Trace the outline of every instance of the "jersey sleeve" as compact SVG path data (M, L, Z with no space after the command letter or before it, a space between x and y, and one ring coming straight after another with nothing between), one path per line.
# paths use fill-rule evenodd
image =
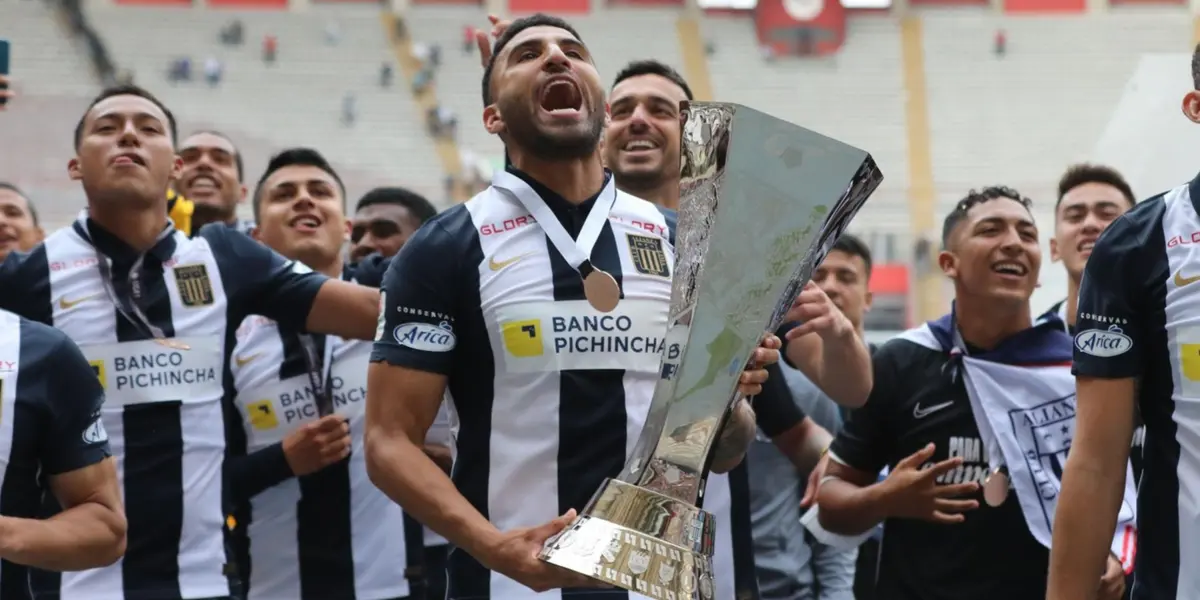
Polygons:
M385 257L378 253L367 256L353 266L353 270L351 276L352 280L360 285L376 288L381 288L384 277L390 265L390 259Z
M50 294L50 274L51 266L48 261L44 245L39 245L29 252L10 252L0 263L0 301L0 308L35 322L52 325L52 308Z
M328 278L294 261L288 260L273 250L224 224L205 224L198 235L209 242L219 266L234 319L239 322L246 315L261 315L276 321L282 325L303 331L317 294Z
M1085 268L1079 293L1073 355L1073 374L1083 376L1118 379L1138 376L1143 372L1146 345L1150 344L1146 310L1143 302L1151 293L1148 279L1160 270L1156 267L1166 258L1153 252L1162 252L1161 245L1151 246L1146 234L1140 231L1140 222L1127 213L1112 223L1096 242Z
M454 330L462 291L459 269L462 260L459 244L438 219L429 222L407 241L390 266L384 278L380 302L381 308L371 361L446 375L451 373L457 338Z
M755 397L753 405L756 413L757 425L768 437L776 437L802 421L806 416L794 400L783 373L777 363L766 367L768 378L763 384L761 393Z
M837 461L851 468L867 473L878 473L887 464L893 448L894 434L888 424L897 403L903 401L905 391L900 387L901 381L897 364L897 356L909 342L901 340L893 340L884 345L872 356L873 374L873 387L865 405L852 411L830 447L830 454Z
M48 380L46 401L49 405L50 423L41 447L41 464L46 474L55 475L83 468L97 463L111 455L107 433L101 419L101 410L104 400L104 392L95 372L76 345L68 338L56 330L36 335L51 343L44 364L53 365L44 372Z

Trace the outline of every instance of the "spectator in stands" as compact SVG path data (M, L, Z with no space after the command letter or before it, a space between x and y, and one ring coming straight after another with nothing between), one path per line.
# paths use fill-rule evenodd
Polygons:
M264 36L262 49L264 62L268 65L272 65L275 63L277 56L278 42L276 36L268 34Z
M386 257L397 254L408 238L437 213L433 205L423 196L407 189L399 187L379 187L370 191L359 200L352 220L350 258L352 264L371 254L378 253Z
M348 92L343 96L342 107L342 121L344 125L348 127L353 126L356 121L357 111L357 96L352 92Z
M29 251L44 239L44 232L40 226L36 210L31 199L12 183L0 182L0 262L11 251Z
M168 78L170 83L186 82L191 80L191 60L187 57L181 57L173 61L169 69Z
M1006 32L1002 29L996 31L994 42L994 52L997 57L1002 57L1006 55L1007 39Z
M394 71L390 61L386 61L381 64L380 73L380 86L385 89L390 88L394 79Z
M470 54L477 44L477 39L478 31L474 26L468 25L463 28L463 50L464 54ZM484 39L484 44L488 43L486 36Z
M205 61L204 68L206 81L210 87L216 87L221 81L223 70L223 65L216 57L210 56Z
M240 19L236 19L220 30L220 39L223 44L231 46L239 46L243 44L244 40L244 25Z
M433 81L433 71L427 64L423 64L413 80L413 94L418 95L424 93Z

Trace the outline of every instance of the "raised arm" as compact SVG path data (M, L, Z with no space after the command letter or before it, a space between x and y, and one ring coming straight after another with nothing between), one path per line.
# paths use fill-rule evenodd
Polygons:
M48 377L46 423L40 433L42 470L48 475L49 485L62 508L61 512L45 520L8 517L0 517L0 557L15 563L52 571L75 571L111 565L124 554L126 525L114 462L110 455L107 435L100 419L103 391L93 371L77 347L66 337L55 331L59 340L51 354L43 359L43 377Z
M212 245L222 260L220 266L228 295L234 305L233 317L239 322L245 316L257 314L270 318L289 328L304 331L337 335L343 338L365 340L373 339L379 305L379 291L374 288L329 278L283 256L246 236L219 224L211 224L201 228L200 235Z
M1136 380L1147 368L1145 350L1155 343L1149 337L1147 297L1152 294L1145 281L1154 275L1154 265L1144 259L1148 247L1135 232L1136 222L1124 216L1115 221L1097 241L1089 258L1080 290L1073 372L1077 382L1075 434L1064 470L1054 522L1048 590L1049 600L1089 600L1094 597L1107 558L1122 500L1134 420ZM1121 323L1115 331L1111 323ZM1161 244L1152 249L1161 252Z
M791 321L800 323L794 327L788 327L784 333L785 345L784 355L788 363L799 370L827 395L840 405L852 408L860 407L866 402L872 389L872 377L871 358L865 343L858 336L853 326L820 287L810 281L805 286L786 318Z

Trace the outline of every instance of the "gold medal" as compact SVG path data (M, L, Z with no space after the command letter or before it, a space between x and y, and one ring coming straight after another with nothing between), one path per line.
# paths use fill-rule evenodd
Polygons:
M183 351L190 350L190 345L175 339L157 338L153 341L161 345L171 349Z
M1007 498L1009 491L1009 479L1007 475L1001 468L996 468L985 480L983 486L983 496L985 501L989 506L998 507L1004 503Z
M589 274L584 278L583 283L585 296L590 305L598 311L606 313L613 311L619 303L620 297L620 289L614 277L610 274L597 268L593 268Z

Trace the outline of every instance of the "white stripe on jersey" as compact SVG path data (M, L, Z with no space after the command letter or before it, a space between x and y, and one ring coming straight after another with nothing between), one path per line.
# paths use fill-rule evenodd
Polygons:
M20 317L7 311L0 310L0 367L5 367L0 370L0 457L5 458L0 465L0 482L8 475L8 467L13 448L13 430L16 419L16 397L21 369L21 332ZM11 571L24 580L22 588L28 586L28 569L18 568Z
M1179 286L1168 279L1166 283L1165 323L1174 389L1172 395L1174 404L1173 419L1177 425L1176 439L1181 449L1176 469L1179 491L1178 514L1179 568L1178 598L1192 600L1196 591L1194 573L1188 566L1200 564L1200 523L1196 518L1196 498L1200 498L1200 454L1197 450L1196 432L1200 431L1200 384L1189 364L1187 377L1181 358L1184 352L1195 354L1200 346L1200 286ZM1164 197L1165 209L1162 219L1164 241L1180 236L1189 240L1200 227L1200 219L1190 197L1188 184L1169 191ZM1190 243L1167 247L1168 277L1173 278L1177 272L1188 278L1200 272L1200 249Z
M69 226L52 234L44 243L47 261L57 266L49 271L54 326L68 335L78 345L100 374L107 398L102 413L125 498L140 493L126 480L125 461L127 438L153 436L159 432L125 431L126 410L163 401L180 401L179 420L182 436L182 478L184 494L178 558L179 586L183 599L227 596L230 592L224 569L226 562L223 531L222 474L225 446L222 406L223 343L226 333L226 300L220 271L206 239L191 239L179 232L174 232L176 247L172 257L164 266L163 281L169 293L175 337L191 344L191 350L175 350L150 341L118 342L116 310L104 290L94 248ZM61 575L61 600L123 600L123 559L108 567ZM202 265L211 288L212 304L185 306L173 268Z
M406 553L403 510L374 486L367 475L363 438L366 382L371 343L326 336L326 343L331 343L333 390L336 412L347 417L351 428L352 452L349 460L351 537L355 584L354 597L360 600L380 600L408 596L409 584L405 577ZM238 330L231 368L237 393L235 401L246 433L248 453L282 441L285 436L298 428L319 418L307 374L280 380L280 365L285 361L283 342L276 322L257 316L246 319ZM300 599L299 521L297 508L302 496L299 480L293 477L254 496L250 502L252 516L249 527L251 570L249 585L249 600Z

